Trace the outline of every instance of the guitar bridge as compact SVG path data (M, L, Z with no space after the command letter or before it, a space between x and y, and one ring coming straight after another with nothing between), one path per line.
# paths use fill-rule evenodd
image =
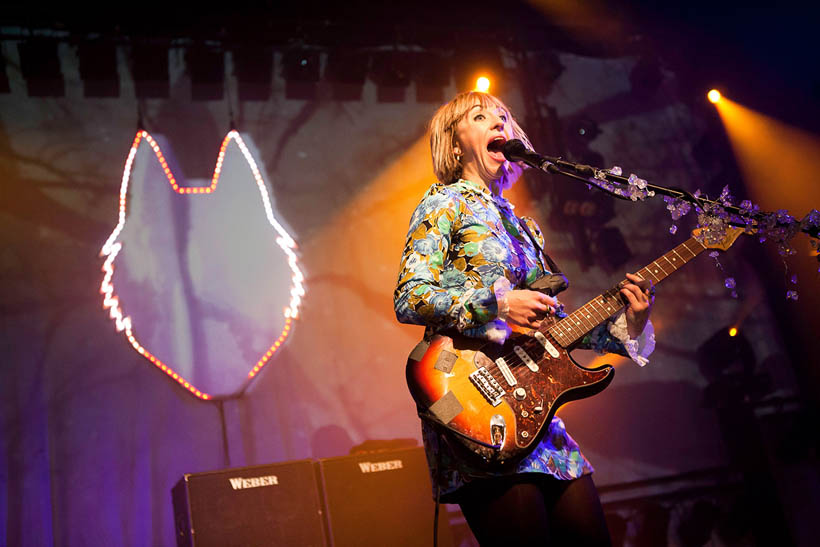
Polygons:
M501 403L502 397L506 393L498 382L485 367L481 367L469 375L471 381L490 404L494 407Z

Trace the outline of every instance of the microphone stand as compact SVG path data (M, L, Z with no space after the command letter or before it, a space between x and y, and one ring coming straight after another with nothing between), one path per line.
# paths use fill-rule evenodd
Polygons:
M703 210L710 206L719 207L738 218L730 220L729 224L737 226L747 226L748 222L741 222L740 218L750 219L756 223L766 223L766 218L771 218L773 214L746 209L704 197L697 196L685 190L652 184L637 178L634 174L628 178L621 175L620 168L604 169L571 162L558 157L542 156L533 154L519 160L534 168L551 174L564 176L590 185L611 196L622 200L633 201L658 194L689 203ZM799 230L814 238L820 238L820 223L807 221L782 221L778 219L777 226L788 227L798 224ZM636 181L643 183L638 186L638 192L628 192L630 186L637 185ZM806 218L810 218L811 212Z

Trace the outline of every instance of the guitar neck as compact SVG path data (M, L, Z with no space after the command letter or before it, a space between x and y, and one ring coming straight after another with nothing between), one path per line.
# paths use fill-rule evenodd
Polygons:
M618 284L594 298L549 328L549 332L560 345L566 348L571 346L580 340L598 325L625 307L620 291L629 281L625 279ZM645 279L650 279L654 284L658 284L669 275L700 254L707 248L696 239L692 237L641 269L636 274Z

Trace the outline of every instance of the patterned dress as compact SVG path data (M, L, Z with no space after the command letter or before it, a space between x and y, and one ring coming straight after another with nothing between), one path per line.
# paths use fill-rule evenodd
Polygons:
M531 218L515 216L512 205L504 199L492 195L484 185L462 179L452 184L435 183L430 187L412 215L394 298L396 315L400 322L426 325L425 337L429 337L442 330L455 328L464 335L503 343L510 334L510 328L499 315L499 304L508 290L526 287L536 279L549 273L540 254L521 225L525 223L542 248L545 242L541 231ZM509 473L546 473L562 480L574 479L594 471L577 444L568 434L561 419L555 416L539 445ZM452 493L472 479L498 475L473 466L454 456L445 436L422 419L422 433L432 480L438 483L443 501L449 501ZM622 341L615 337L605 323L593 330L578 346L604 352L627 353Z

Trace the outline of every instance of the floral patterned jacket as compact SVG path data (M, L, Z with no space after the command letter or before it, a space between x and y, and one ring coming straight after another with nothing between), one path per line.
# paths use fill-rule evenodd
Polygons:
M515 217L511 203L494 195L483 185L462 179L452 184L435 183L430 187L412 215L394 297L395 311L399 322L426 325L425 337L443 330L455 328L464 335L503 343L510 334L510 328L504 320L504 299L507 291L528 286L536 279L549 273L540 255L520 223L524 222L542 249L545 243L541 231L532 219ZM559 479L573 479L594 471L574 440L568 435L560 418L555 417L540 444L511 472L516 473L536 472L547 473ZM443 499L474 478L492 475L481 469L473 468L453 455L445 436L422 420L422 432L433 483L438 483ZM649 326L639 342L632 340L629 349L623 345L627 340L625 322L622 314L618 321L599 326L586 336L579 347L630 355L642 365L654 345L654 337Z

